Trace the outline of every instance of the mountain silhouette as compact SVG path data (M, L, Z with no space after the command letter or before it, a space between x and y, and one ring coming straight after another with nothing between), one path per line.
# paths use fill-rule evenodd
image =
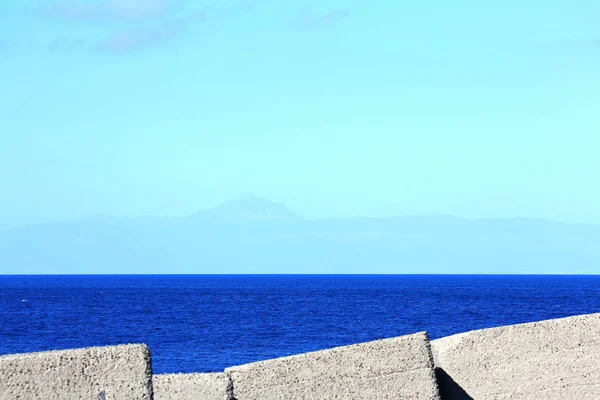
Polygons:
M246 196L231 200L214 208L199 211L193 216L200 219L221 220L233 221L238 220L279 220L283 221L300 220L300 216L285 206L281 204L255 196L251 194L244 195Z
M521 218L497 219L468 219L450 216L407 216L380 218L304 219L284 205L251 195L247 195L187 217L173 218L142 217L138 218L122 218L103 215L74 221L34 225L0 232L0 273L167 273L497 273L600 273L600 225L558 223L541 219Z

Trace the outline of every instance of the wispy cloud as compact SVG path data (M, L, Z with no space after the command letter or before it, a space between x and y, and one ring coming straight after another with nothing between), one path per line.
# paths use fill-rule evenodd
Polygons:
M112 53L125 53L139 50L155 42L166 40L172 38L179 33L186 29L186 25L182 23L174 23L156 30L120 30L113 32L106 37L100 40L96 45L96 49L100 51Z
M163 16L182 6L181 1L171 0L105 0L91 4L89 2L78 0L49 0L40 3L38 10L45 15L55 18L77 20L129 19L144 18Z
M349 16L349 11L344 9L334 9L322 15L315 15L310 9L302 9L295 18L293 26L296 31L308 31L325 27L333 24L345 19Z
M257 5L256 1L245 0L241 0L237 5L238 10L242 13L248 13L254 11Z
M257 2L252 0L240 0L232 5L223 9L223 14L226 16L234 16L242 14L247 14L255 10L257 6Z
M114 28L107 35L91 45L91 49L102 52L119 54L139 51L159 42L167 41L172 39L184 32L192 25L214 19L224 18L249 13L256 7L256 0L240 0L222 8L208 7L196 10L187 10L183 13L177 13L178 17L170 14L174 11L182 9L184 5L181 0L101 0L94 2L89 2L82 0L47 0L39 5L38 11L49 17L67 20L87 21L107 21L119 24L107 24ZM48 43L48 48L55 51L66 50L73 50L79 47L85 47L85 43L62 36L57 36ZM133 23L135 19L151 19L155 17L162 17L155 20L155 27L146 27Z
M202 22L207 18L207 10L198 10L187 17L169 22L156 29L146 30L136 30L132 29L118 30L113 32L106 37L102 39L96 44L95 49L103 52L114 53L125 53L137 51L147 47L154 43L169 40L186 31L191 24Z

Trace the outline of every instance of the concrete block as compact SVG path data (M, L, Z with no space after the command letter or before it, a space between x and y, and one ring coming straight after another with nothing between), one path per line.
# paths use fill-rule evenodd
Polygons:
M144 345L122 345L116 346L10 355L0 357L0 400L28 399L63 400L152 400L152 375L149 349Z
M233 384L233 395L236 400L295 400L306 399L325 400L329 399L344 400L381 400L385 399L404 400L439 400L430 347L426 332L417 334L331 349L265 361L229 368L225 372L230 374Z
M228 375L221 373L208 373L204 374L175 374L153 375L154 400L230 400L232 392L231 382Z
M474 331L456 335L432 341L432 348L438 375L440 390L443 399L513 399L528 400L559 399L596 400L600 398L600 314L588 315Z

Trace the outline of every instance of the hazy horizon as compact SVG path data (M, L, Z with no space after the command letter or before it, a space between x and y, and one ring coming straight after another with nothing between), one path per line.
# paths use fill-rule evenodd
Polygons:
M199 274L207 273L246 274L366 274L591 274L600 273L600 225L565 224L539 219L463 219L450 216L402 216L383 218L304 219L286 206L253 196L245 196L182 218L122 218L105 216L74 221L36 225L0 232L0 272L13 274L32 273L84 274L89 273L161 274L168 273Z
M0 230L8 230L28 227L32 225L76 222L80 222L96 218L114 218L135 219L146 218L169 219L174 220L191 217L200 212L214 210L230 203L242 200L248 197L252 197L260 201L280 205L295 213L301 220L310 221L356 219L378 219L412 217L421 218L425 217L446 218L453 218L465 220L536 220L554 223L576 225L600 225L600 223L573 222L556 220L540 217L521 216L505 217L488 217L484 216L476 217L469 217L452 214L407 214L371 216L365 215L351 215L331 217L318 217L308 218L303 216L302 214L290 209L284 204L257 196L253 193L247 193L242 196L235 197L224 202L210 207L200 208L189 214L181 215L153 215L149 214L131 215L118 215L107 213L90 214L77 217L16 224L4 226L0 225Z

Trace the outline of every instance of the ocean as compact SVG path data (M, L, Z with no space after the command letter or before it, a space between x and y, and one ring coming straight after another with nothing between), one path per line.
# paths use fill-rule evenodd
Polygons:
M0 355L4 354L130 343L145 343L151 348L154 373L219 371L229 366L327 348L424 331L428 331L432 339L470 330L589 313L600 312L600 276L530 275L128 275L0 276Z

